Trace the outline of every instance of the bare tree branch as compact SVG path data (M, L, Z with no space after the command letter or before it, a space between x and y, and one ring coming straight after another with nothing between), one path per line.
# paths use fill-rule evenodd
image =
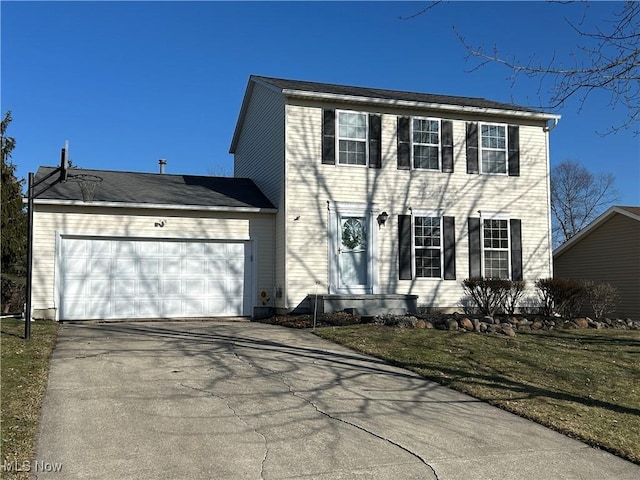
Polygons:
M615 187L615 177L610 174L602 174L595 176L579 163L571 160L566 160L554 168L551 173L551 204L553 227L554 246L558 246L568 240L589 224L595 218L618 199L618 194Z
M564 106L569 99L578 98L580 111L594 91L605 91L610 94L609 103L611 108L625 108L627 117L619 124L610 126L603 134L613 133L623 129L633 128L635 136L639 134L638 125L640 118L640 2L628 0L624 3L619 12L592 31L586 31L580 26L586 18L589 4L585 2L585 12L582 20L577 24L565 19L570 27L583 41L574 51L569 52L568 58L560 59L554 53L549 60L544 61L534 56L524 60L502 55L495 46L490 54L481 46L473 46L456 30L456 34L467 51L467 59L476 59L478 63L469 71L474 71L489 64L500 64L512 71L511 79L514 83L520 74L530 78L539 78L539 95L549 81L548 104L539 106L545 109L554 109Z

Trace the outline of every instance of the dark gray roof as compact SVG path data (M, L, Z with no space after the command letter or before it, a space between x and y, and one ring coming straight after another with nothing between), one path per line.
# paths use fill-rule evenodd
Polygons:
M132 203L137 204L245 208L275 209L273 205L265 196L252 180L243 178L143 173L100 170L70 169L67 181L56 184L37 198L41 199L66 200L66 201L83 200L81 188L77 180L79 175L90 175L102 179L95 191L94 201L101 202ZM35 183L56 169L51 167L40 167L35 178ZM38 191L58 178L57 174L34 190Z
M481 98L467 97L399 91L375 88L348 86L313 82L284 79L252 75L250 78L270 84L278 88L305 91L310 92L375 98L389 100L395 100L430 103L449 105L508 110L537 113L543 112L529 108L511 104L492 101Z

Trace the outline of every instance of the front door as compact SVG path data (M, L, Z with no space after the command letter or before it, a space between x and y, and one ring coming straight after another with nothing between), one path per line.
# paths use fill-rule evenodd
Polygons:
M333 294L370 294L375 292L376 288L375 284L377 276L376 255L377 229L374 228L374 219L377 212L376 207L363 204L330 202L329 207L329 288L329 292Z
M369 243L369 235L367 225L367 218L363 216L340 216L338 247L338 260L339 288L348 291L361 291L367 289L369 281L369 257L368 253Z

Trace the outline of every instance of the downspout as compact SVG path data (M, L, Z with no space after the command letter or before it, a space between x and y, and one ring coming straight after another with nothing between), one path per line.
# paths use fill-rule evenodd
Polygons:
M546 125L542 128L545 133L546 166L547 192L547 210L548 214L547 216L549 237L548 244L550 275L552 278L554 274L553 255L553 241L551 213L551 197L550 174L550 150L549 133L558 125L559 117L554 117L552 125Z

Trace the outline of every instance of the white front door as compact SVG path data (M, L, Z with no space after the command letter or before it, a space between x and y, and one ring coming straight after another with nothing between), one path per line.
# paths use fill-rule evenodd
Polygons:
M338 243L338 274L339 288L344 289L349 291L366 289L369 283L368 278L369 263L368 254L369 237L367 225L367 218L360 216L341 216Z
M329 230L330 246L329 250L330 260L329 265L330 293L337 294L367 294L374 293L376 274L376 232L374 226L375 211L366 205L354 204L340 204L336 203L330 205L330 225Z

